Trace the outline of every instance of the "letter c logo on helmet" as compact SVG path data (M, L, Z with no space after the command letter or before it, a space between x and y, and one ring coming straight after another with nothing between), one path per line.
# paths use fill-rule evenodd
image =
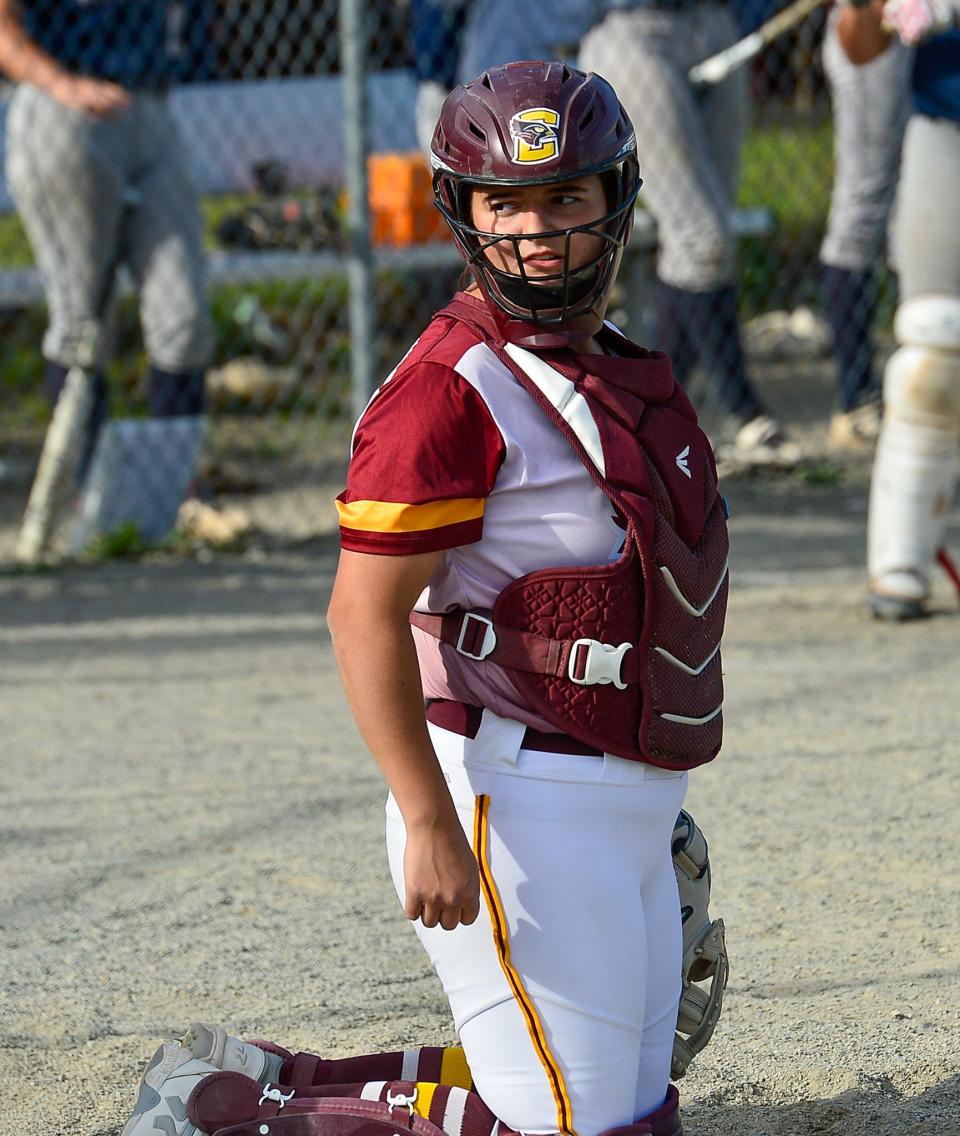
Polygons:
M509 128L514 144L513 161L525 164L538 164L556 159L560 152L558 133L560 122L560 114L553 109L538 107L525 110L513 115L509 122Z

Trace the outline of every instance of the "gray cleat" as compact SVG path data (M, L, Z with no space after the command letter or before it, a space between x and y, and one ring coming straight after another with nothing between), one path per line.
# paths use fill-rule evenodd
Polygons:
M267 1052L255 1045L227 1034L222 1028L194 1022L179 1043L197 1059L221 1070L239 1072L263 1084L279 1082L282 1060L279 1055Z
M137 1101L132 1115L118 1136L193 1136L200 1131L188 1118L186 1104L191 1091L206 1076L218 1071L214 1065L197 1059L189 1049L175 1041L163 1043L150 1060L141 1079Z

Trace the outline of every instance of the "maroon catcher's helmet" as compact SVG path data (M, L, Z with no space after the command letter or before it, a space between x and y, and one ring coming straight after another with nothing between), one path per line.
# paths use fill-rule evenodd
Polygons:
M610 289L632 227L635 201L640 185L634 128L612 87L600 75L584 73L563 63L525 61L490 69L468 84L455 88L445 101L431 144L435 200L487 300L509 316L508 338L537 347L559 346L593 334L602 326ZM472 187L496 185L540 185L559 183L592 174L600 174L606 190L608 213L589 224L545 233L514 235L484 233L473 226L470 208ZM524 270L518 242L565 236L563 272L533 279ZM569 269L570 236L581 231L603 239L600 254L580 268ZM512 242L517 272L508 272L491 264L484 252L499 242Z

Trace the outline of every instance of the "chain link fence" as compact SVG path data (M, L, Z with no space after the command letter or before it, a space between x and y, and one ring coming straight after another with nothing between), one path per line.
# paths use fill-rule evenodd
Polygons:
M851 72L838 57L828 8L819 7L722 84L693 91L682 79L686 68L760 24L773 11L765 1L646 4L563 0L531 10L480 0L23 0L0 3L0 65L10 78L0 108L6 167L0 190L0 563L9 565L57 391L77 363L90 381L93 422L162 424L115 438L114 468L88 439L78 461L108 497L124 479L115 462L128 463L127 492L160 501L156 537L101 511L60 550L123 553L162 537L184 493L220 506L221 529L198 530L197 539L257 539L267 546L313 537L333 527L332 497L357 411L459 281L460 266L432 203L424 147L444 93L454 83L511 58L561 57L610 77L637 125L644 185L635 237L614 300L612 315L641 343L668 348L717 442L757 414L802 405L808 377L830 382L838 410L853 410L877 397L867 346L872 326L882 347L894 300L883 249L905 99L906 62L877 79ZM843 126L840 169L851 188L836 191L829 241L835 134Z

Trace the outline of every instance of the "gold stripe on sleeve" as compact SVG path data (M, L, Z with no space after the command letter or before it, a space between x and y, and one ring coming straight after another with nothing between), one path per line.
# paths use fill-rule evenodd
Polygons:
M548 1044L539 1015L511 961L508 925L489 864L489 838L488 817L490 798L488 794L481 794L475 798L474 831L474 852L478 863L481 887L490 918L499 961L526 1023L534 1048L547 1076L557 1108L557 1128L559 1133L573 1136L572 1111L562 1071Z
M402 533L430 530L483 517L485 498L465 498L434 501L418 505L404 503L361 500L346 503L336 502L340 526L369 532Z

